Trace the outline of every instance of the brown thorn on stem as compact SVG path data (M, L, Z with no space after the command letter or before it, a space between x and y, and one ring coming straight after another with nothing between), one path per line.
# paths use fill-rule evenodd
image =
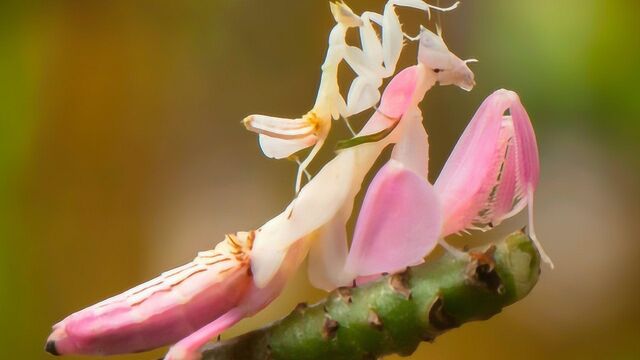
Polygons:
M460 325L457 320L445 311L444 303L444 299L440 294L435 300L432 304L430 308L428 317L430 326L435 329L439 331L443 331L455 328Z
M367 321L370 326L379 331L383 331L383 323L378 314L372 309L370 309L368 315Z
M436 336L429 333L429 332L425 332L421 334L420 339L424 342L433 343L435 340Z
M478 286L500 295L504 294L505 290L502 280L499 275L495 270L496 263L495 262L494 255L497 248L492 244L488 249L483 252L473 252L469 254L471 259L471 261L467 267L466 272L467 283L471 285Z
M308 307L308 304L305 302L300 302L302 303L298 303L294 309L293 312L303 315Z
M411 290L408 285L408 274L407 270L405 272L397 274L392 275L388 280L389 284L393 291L401 295L406 299L410 299L411 295Z
M328 314L325 314L325 316L321 331L322 336L324 340L330 340L334 338L335 337L339 327L339 323L331 318Z
M351 288L347 287L341 287L337 289L337 293L341 299L342 300L349 304L353 303L352 299L352 295Z

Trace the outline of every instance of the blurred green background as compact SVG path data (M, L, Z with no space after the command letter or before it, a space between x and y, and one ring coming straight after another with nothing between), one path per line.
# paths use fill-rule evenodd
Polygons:
M295 164L262 158L255 136L245 131L239 121L252 112L292 117L305 113L313 104L331 20L327 1L251 0L210 1L111 1L1 2L0 13L0 346L2 359L47 359L43 346L51 325L66 315L192 259L197 250L211 248L226 232L255 228L280 211L292 196ZM537 232L557 266L553 272L544 267L541 281L530 296L488 322L470 324L420 348L413 359L640 359L640 251L639 232L640 124L640 61L640 1L584 0L550 1L466 0L457 11L442 16L445 37L452 51L464 58L475 57L481 62L473 65L478 85L471 94L449 87L433 88L422 105L431 142L432 173L437 174L454 143L480 102L494 89L505 87L519 92L534 122L540 144L543 174L536 202ZM281 297L264 312L223 334L224 339L286 314L297 302L318 300L323 294L308 287L303 269ZM498 237L526 223L519 216L493 232L473 238L472 244ZM413 34L426 17L416 11L400 10L405 29ZM350 0L355 11L382 10L383 1ZM402 60L403 66L415 62L415 47L407 46ZM163 350L116 359L150 359L161 355Z

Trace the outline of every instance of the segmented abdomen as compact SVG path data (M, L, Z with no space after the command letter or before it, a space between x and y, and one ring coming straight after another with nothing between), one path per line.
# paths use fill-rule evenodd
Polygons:
M207 324L237 305L252 282L247 254L248 250L234 237L228 237L226 241L218 245L216 249L199 253L197 258L185 265L166 272L152 280L72 315L56 325L50 339L54 341L57 352L61 354L95 354L108 355L143 351L174 343Z

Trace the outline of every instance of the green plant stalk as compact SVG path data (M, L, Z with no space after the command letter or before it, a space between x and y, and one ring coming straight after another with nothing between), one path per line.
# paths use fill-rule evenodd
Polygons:
M422 341L431 342L438 336L469 321L489 319L503 308L525 297L537 282L540 270L540 257L530 239L522 232L516 232L498 243L469 251L467 257L457 258L447 253L438 260L410 268L400 274L386 275L374 282L358 287L336 289L323 301L313 306L299 305L290 315L270 325L230 340L216 343L203 353L203 360L254 359L294 359L298 360L327 359L374 359L391 354L410 355Z

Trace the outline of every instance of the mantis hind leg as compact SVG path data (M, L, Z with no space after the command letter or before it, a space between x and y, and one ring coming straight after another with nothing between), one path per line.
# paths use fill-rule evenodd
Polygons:
M299 165L296 177L295 191L296 195L299 193L302 187L302 178L308 166L318 153L322 147L330 130L331 124L330 119L326 126L321 126L321 133L318 134L318 140L309 153L305 159Z
M468 257L468 253L465 252L448 243L444 238L439 238L438 240L438 244L442 247L450 254L456 258L459 259L464 259Z
M244 318L246 314L244 310L238 309L233 309L206 325L177 343L171 347L164 360L200 360L202 347L212 339L216 338L220 333Z
M342 116L342 118L346 126L352 135L353 136L355 137L356 135L356 133L352 127L350 123L350 121L348 117L344 116Z
M297 156L292 156L291 158L300 168L302 164L302 163L299 157ZM303 169L303 172L308 182L309 181L310 181L312 177L310 173L307 169Z

